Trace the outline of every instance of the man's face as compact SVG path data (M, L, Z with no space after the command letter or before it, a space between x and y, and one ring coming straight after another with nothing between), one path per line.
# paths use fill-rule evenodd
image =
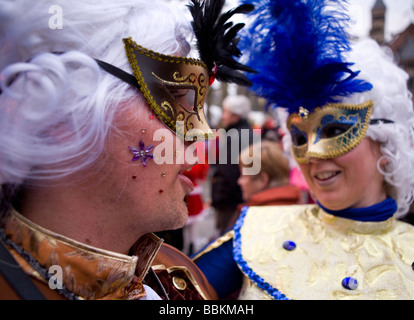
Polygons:
M236 123L240 120L240 116L237 115L233 113L228 109L224 107L223 106L222 121L222 125L225 129L226 128Z
M105 165L101 171L102 177L99 187L102 199L107 202L108 207L112 208L113 214L116 219L122 219L124 224L125 232L140 231L141 234L179 228L185 225L187 218L187 207L184 199L194 188L193 183L182 173L193 166L196 162L188 163L187 158L182 161L172 161L167 164L157 164L155 159L151 159L150 154L155 155L157 146L168 141L169 153L177 157L191 145L178 138L161 122L153 115L148 106L142 104L138 104L127 113L122 115L122 119L118 119L118 123L122 123L116 130L112 130L112 135L108 138ZM150 150L135 160L131 149L136 150ZM154 141L154 135L156 131L161 139L163 141ZM146 166L142 161L143 156L147 158ZM167 140L162 139L164 133ZM151 144L153 148L148 148Z

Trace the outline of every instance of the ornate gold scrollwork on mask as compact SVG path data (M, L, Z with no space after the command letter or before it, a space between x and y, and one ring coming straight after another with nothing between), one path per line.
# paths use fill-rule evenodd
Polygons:
M302 164L307 162L310 157L325 159L335 158L348 152L358 145L364 138L369 125L369 121L374 103L370 100L364 103L356 105L339 103L335 104L329 104L315 110L308 114L296 113L291 115L287 122L288 128L292 137L292 149L294 156L298 163Z

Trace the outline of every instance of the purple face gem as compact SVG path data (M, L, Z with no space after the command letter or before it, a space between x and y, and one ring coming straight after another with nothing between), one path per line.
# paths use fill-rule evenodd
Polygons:
M153 154L149 153L154 149L153 145L149 145L148 147L145 147L145 145L141 140L139 143L139 147L137 148L128 146L130 152L134 155L130 162L139 160L140 158L144 167L146 167L147 161L147 159L153 159Z

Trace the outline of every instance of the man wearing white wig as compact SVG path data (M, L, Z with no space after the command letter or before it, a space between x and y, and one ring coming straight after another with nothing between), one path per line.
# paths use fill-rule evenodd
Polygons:
M197 268L174 250L158 251L163 243L152 232L183 227L188 217L185 199L195 186L182 174L196 163L194 156L177 162L174 156L186 154L195 139L211 137L211 132L204 114L203 105L209 86L215 78L245 85L249 83L243 72L250 70L234 60L238 54L235 36L242 25L226 24L228 18L237 13L247 13L252 6L242 6L223 17L221 13L225 1L190 2L188 6L193 17L192 23L180 12L173 10L163 1L130 0L112 1L13 1L1 0L0 5L0 165L1 203L0 246L2 263L0 267L0 297L4 299L152 299L205 299L214 297ZM166 269L169 265L154 267L155 261L163 264L163 256L174 262L173 252L181 259L180 268ZM190 44L194 29L197 40L197 56L191 49ZM172 155L170 161L160 161L163 152Z
M408 211L414 196L414 114L411 96L407 88L407 74L393 63L391 55L371 39L351 44L345 29L350 18L345 14L344 1L310 0L246 0L241 3L255 5L252 21L240 44L242 52L246 54L248 65L258 72L250 77L253 83L252 90L273 104L290 112L286 124L290 133L288 145L305 178L317 204L273 207L245 207L232 234L232 258L244 274L239 299L414 299L414 227L400 220ZM198 257L197 263L202 270L206 269L212 250ZM213 283L220 283L216 275ZM229 279L222 271L222 277Z

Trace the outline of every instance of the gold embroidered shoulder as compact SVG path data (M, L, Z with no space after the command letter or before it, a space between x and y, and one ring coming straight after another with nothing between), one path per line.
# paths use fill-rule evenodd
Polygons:
M27 219L13 209L4 218L0 228L4 228L4 232L8 240L14 247L9 247L10 252L26 273L47 285L49 280L44 277L44 273L49 273L51 267L58 266L62 271L62 285L69 293L71 299L94 299L111 300L115 299L136 300L147 296L142 282L150 267L152 262L160 247L162 242L159 238L152 234L147 234L141 237L134 246L134 255L129 256L89 246L55 233L40 226Z
M239 299L317 299L321 300L338 299L414 299L414 227L410 225L392 218L382 222L362 222L336 217L326 213L316 205L296 205L291 206L253 207L244 209L235 227L234 249L236 261L246 276Z

